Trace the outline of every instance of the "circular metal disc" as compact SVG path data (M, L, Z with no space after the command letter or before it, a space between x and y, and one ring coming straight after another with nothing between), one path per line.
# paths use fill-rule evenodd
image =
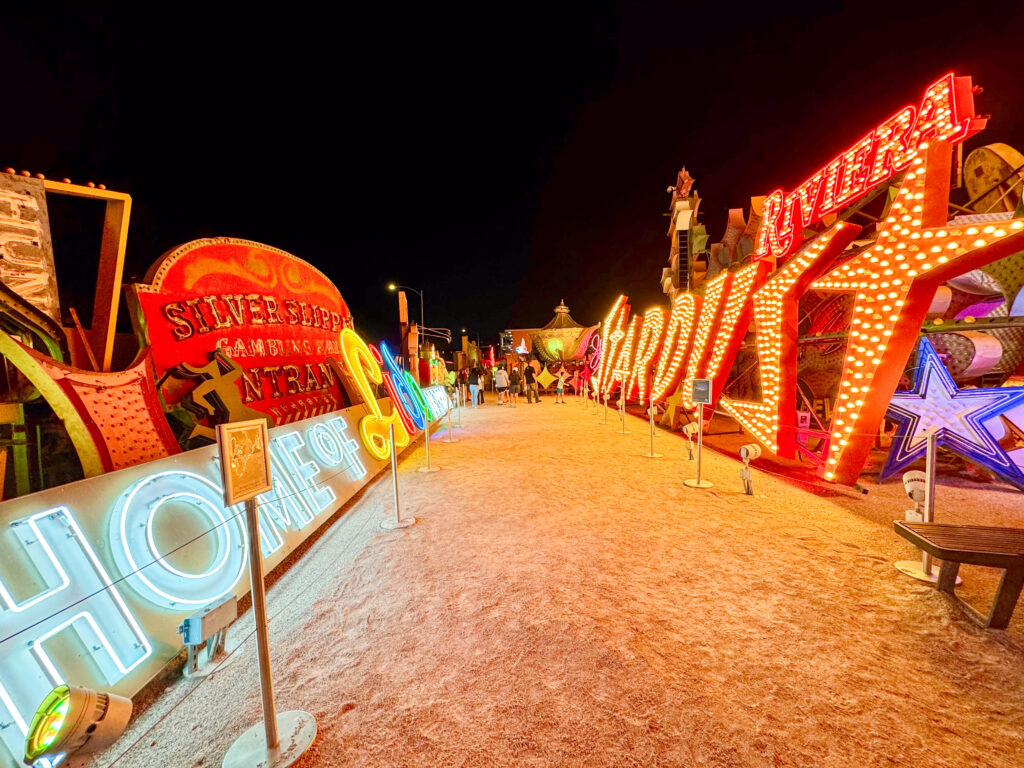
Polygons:
M398 521L391 519L385 519L380 524L381 529L392 530L408 527L416 523L417 521L415 517L407 518Z
M277 714L277 724L279 736L279 745L271 751L267 748L264 724L260 722L252 726L233 743L226 754L222 763L222 768L285 768L294 764L305 751L311 746L316 737L317 729L316 721L309 713L297 710Z
M898 561L893 564L900 573L920 581L935 584L938 579L939 572L937 568L930 573L925 573L923 569L921 560L909 560L905 561ZM962 584L962 579L958 576L956 580L956 585Z

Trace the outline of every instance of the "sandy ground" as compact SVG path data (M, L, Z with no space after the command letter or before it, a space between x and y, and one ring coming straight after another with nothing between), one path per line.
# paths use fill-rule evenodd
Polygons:
M421 475L422 446L401 461L400 482L404 510L420 519L414 527L388 533L377 525L392 510L390 481L378 481L271 587L268 604L278 709L306 709L317 717L320 734L298 766L450 767L539 766L718 766L724 767L1021 766L1024 762L1024 607L1005 633L976 628L934 590L897 574L891 562L914 554L890 529L906 505L898 482L860 494L815 495L776 477L755 475L755 497L742 495L736 460L706 453L703 470L716 487L697 491L682 485L695 472L680 438L661 432L656 441L664 459L640 458L648 443L645 423L628 416L626 436L574 401L560 407L550 399L512 409L487 405L464 414L456 445L432 440L432 459L443 471ZM251 612L231 628L231 661L206 680L171 683L95 766L128 768L218 766L231 741L261 718ZM1002 489L943 489L938 518L1024 524L1022 496ZM992 575L965 567L964 594L980 603L991 599Z

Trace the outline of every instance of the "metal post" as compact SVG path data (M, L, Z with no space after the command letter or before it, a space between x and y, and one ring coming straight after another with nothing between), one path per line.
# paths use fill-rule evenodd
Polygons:
M650 406L649 410L650 442L650 449L649 453L641 454L645 457L650 458L657 458L663 455L655 452L654 440L655 434L655 427L654 418L655 410L653 392L653 390L648 401Z
M935 488L937 457L937 432L933 429L926 434L926 460L925 473L926 479L925 498L921 512L922 522L929 523L934 521L935 501L936 496ZM921 560L902 560L894 563L895 568L901 573L917 580L934 584L939 580L939 573L933 569L933 558L926 552L922 552ZM962 580L958 575L955 579L956 585L962 584Z
M703 405L698 405L696 411L698 422L698 435L696 479L690 479L684 480L684 485L695 488L708 488L713 487L713 483L702 479L702 455L703 433Z
M430 462L430 454L429 449L431 436L430 431L431 423L427 418L424 430L424 438L426 454L426 464L424 467L420 467L417 471L421 473L427 473L439 471L441 467L431 467ZM392 447L392 454L394 454L394 450Z
M256 627L256 636L266 743L267 750L274 750L279 742L271 669L266 608L266 600L259 526L256 498L245 501L246 518L248 529L248 539L252 601Z
M936 430L930 430L926 438L926 495L924 509L924 523L930 523L934 521L937 447L937 434ZM927 576L932 576L932 556L927 552L922 552L922 570Z
M602 424L607 426L608 422L607 420L608 402L608 398L607 394L604 398L604 403L603 420Z
M247 526L252 602L255 621L264 723L262 735L258 724L251 727L233 742L222 760L222 768L257 768L268 766L285 768L295 763L314 741L317 731L316 720L308 713L300 710L288 711L277 716L272 681L267 622L266 600L257 506L255 498L244 502ZM283 743L279 739L279 724L286 737Z
M457 426L461 428L461 414L463 398L463 391L461 383L459 383L457 391L457 396L458 422Z
M619 434L628 434L629 432L625 428L625 392L624 388L620 388L619 413L620 411L620 427Z
M449 444L459 442L459 439L453 438L452 433L451 408L449 408L447 412L447 416L448 434L447 439L441 441Z
M393 491L395 507L395 517L394 521L388 520L381 521L381 528L390 530L407 527L416 523L416 518L410 518L406 520L402 520L400 514L400 504L398 483L397 476L397 448L395 444L394 429L394 424L389 422L389 434L391 454L391 465L393 485Z

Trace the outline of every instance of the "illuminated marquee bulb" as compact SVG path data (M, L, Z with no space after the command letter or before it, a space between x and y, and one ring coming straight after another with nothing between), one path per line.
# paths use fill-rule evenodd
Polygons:
M681 385L682 400L686 408L690 409L694 407L691 396L692 382L703 373L709 338L716 327L720 305L734 275L730 272L724 272L711 280L707 285L697 322L697 326L693 344L687 365L686 376Z
M616 354L602 389L604 397L610 397L614 392L617 385L621 385L623 389L622 398L628 398L629 393L626 388L632 371L635 345L642 318L636 317L629 322L629 328Z
M699 298L690 293L678 293L673 302L664 342L658 360L652 388L654 400L660 401L676 388L684 368L684 363L692 341Z
M860 392L859 398L841 400L835 411L833 429L841 425L850 436L829 445L824 465L819 470L826 478L845 483L855 483L871 446L875 429L882 420L928 312L937 286L946 280L982 266L1024 248L1024 232L1013 226L1022 220L1000 222L1001 237L995 231L978 233L976 226L957 226L957 218L947 222L951 150L947 139L957 140L960 124L934 112L923 113L918 123L922 137L929 139L920 156L924 162L917 173L908 172L885 223L880 225L877 242L896 249L908 248L915 234L932 241L949 255L946 261L938 261L921 270L905 269L904 277L892 280L893 291L881 282L882 272L866 257L872 250L867 247L812 285L821 290L856 290L853 325L840 383L840 391ZM908 215L909 201L921 200L922 212L907 228L897 223ZM851 277L857 268L863 268L870 284L867 290ZM936 96L935 105L947 97ZM895 311L883 309L888 304Z
M923 148L928 140L961 141L981 129L986 119L974 117L971 78L956 78L951 72L928 88L919 107L907 106L830 162L797 188L787 194L781 189L774 191L763 200L761 221L755 249L755 260L771 255L781 260L800 243L799 234L823 216L855 201L875 185L911 165L919 146ZM908 212L901 212L905 217L901 221L914 223ZM888 223L897 222L897 214L892 214ZM920 200L912 192L903 197ZM912 166L919 172L920 164Z
M757 262L746 267L736 273L729 290L711 354L704 374L704 378L717 379L727 372L719 370L724 359L733 357L737 346L746 334L748 323L742 321L749 311L749 299L754 286L762 280L769 268L769 262ZM716 392L719 387L712 387Z
M602 339L601 354L594 383L599 389L603 384L614 361L615 353L624 334L623 325L629 313L629 305L625 304L626 296L621 294L613 304L601 327L601 335Z
M738 420L745 429L768 449L783 456L792 456L795 444L793 430L795 426L792 403L796 401L796 345L799 301L812 281L860 233L860 227L841 222L832 229L815 239L772 275L763 286L755 291L752 298L762 395L762 403L721 398L721 406Z
M639 402L646 403L649 387L651 365L662 344L662 334L665 323L665 311L661 308L651 308L644 315L630 376L626 384L625 391L629 394L636 386Z

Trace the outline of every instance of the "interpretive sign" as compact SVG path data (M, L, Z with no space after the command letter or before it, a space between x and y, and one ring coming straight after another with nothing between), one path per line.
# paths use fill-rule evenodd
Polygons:
M271 474L270 457L267 450L268 434L265 419L217 425L217 433L226 507L254 498L258 494L271 490Z
M712 380L708 379L695 379L692 383L692 400L695 405L712 405Z

